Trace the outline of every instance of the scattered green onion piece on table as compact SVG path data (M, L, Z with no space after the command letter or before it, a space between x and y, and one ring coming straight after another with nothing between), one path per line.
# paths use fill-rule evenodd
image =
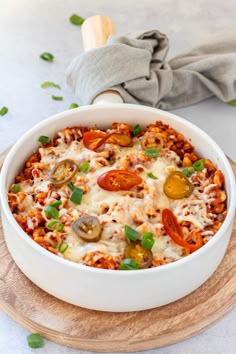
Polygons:
M42 89L43 88L49 87L53 87L56 88L61 89L60 85L54 83L49 81L47 81L41 84Z
M134 136L136 136L140 134L141 133L141 129L140 124L139 126L138 124L134 126L132 130L133 137Z
M154 238L153 237L153 233L149 232L145 232L143 235L141 242L141 245L145 248L149 250L151 250L155 242Z
M83 190L79 188L75 188L72 193L70 199L70 201L74 202L76 204L80 204L82 199L83 194Z
M80 167L80 172L86 173L89 169L90 165L88 161L85 161L85 163L84 161Z
M196 161L193 165L194 172L195 171L202 171L204 169L204 165L205 159L203 159Z
M54 207L50 205L49 205L45 207L44 210L44 211L48 218L49 217L54 219L58 219L59 215L59 211Z
M72 24L79 26L81 26L85 20L85 19L80 16L76 14L72 14L74 15L71 15L69 19Z
M158 177L156 177L152 172L148 172L150 173L147 173L147 176L150 178L154 179L158 179Z
M20 185L19 184L15 184L13 187L13 193L18 193L20 190Z
M128 259L124 259L120 265L120 269L123 270L134 270L139 269L139 267L138 263L131 259L127 258Z
M40 142L43 144L47 144L49 141L49 137L45 136L40 136L38 140Z
M140 235L139 234L138 232L127 225L125 225L124 232L126 237L131 240L134 241L136 241Z
M69 246L67 242L63 241L59 244L58 249L58 251L63 254L67 250Z
M49 205L55 207L62 205L62 201L61 200L58 200L54 201L54 202Z
M45 52L41 54L40 57L42 59L46 61L51 62L54 60L54 55L48 52Z
M8 112L8 108L5 106L3 106L0 110L0 115L3 116Z
M157 157L159 155L159 151L156 149L148 149L144 151L145 155L152 158Z
M187 168L183 170L182 171L183 174L187 177L191 177L191 176L194 172L194 171L193 167L188 167L190 168Z
M28 347L29 346L31 348L42 348L44 346L44 342L42 336L38 333L33 333L27 336Z
M76 103L71 103L71 106L70 104L69 109L73 109L78 107L80 106Z
M51 96L53 100L60 101L64 100L63 99L63 97L61 96L55 96L53 95Z
M231 106L234 107L236 107L236 99L233 100L227 103Z

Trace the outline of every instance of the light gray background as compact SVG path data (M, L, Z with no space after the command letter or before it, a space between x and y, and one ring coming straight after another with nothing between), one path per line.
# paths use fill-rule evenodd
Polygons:
M0 108L4 105L9 108L9 113L0 118L0 152L12 144L28 129L38 122L53 114L67 109L70 104L76 100L65 85L64 78L65 69L72 59L82 51L80 28L71 25L68 19L72 13L77 13L84 17L98 14L111 16L115 23L117 33L122 34L131 31L156 28L169 35L171 48L169 58L201 42L207 35L232 28L236 23L236 0L127 0L123 1L99 0L0 0ZM222 148L230 157L236 160L236 108L231 107L212 98L197 105L174 111L185 119L191 121L207 132ZM167 347L146 352L162 354L236 354L236 310L233 310L220 321L209 329L202 333L186 341ZM37 350L33 350L27 347L26 341L27 331L10 319L7 315L0 311L0 354L25 354L33 352L43 354L72 354L85 352L60 346L45 340L45 348ZM40 84L45 81L53 81L61 85L62 92L53 89L41 89ZM56 55L54 63L45 62L39 59L39 55L46 50ZM52 94L64 96L64 100L61 102L50 99Z

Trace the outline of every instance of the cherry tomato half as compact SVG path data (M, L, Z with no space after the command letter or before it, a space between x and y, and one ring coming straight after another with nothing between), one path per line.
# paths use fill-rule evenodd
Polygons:
M185 240L183 237L182 231L177 219L173 212L169 209L164 209L162 212L162 222L164 226L164 228L166 232L176 244L177 244L191 251L189 252L193 252L195 251L203 245L202 237L200 233L201 232L196 233L194 238L192 234L190 234Z
M50 173L49 178L52 183L59 186L70 181L76 173L78 169L78 167L76 163L72 160L68 159L65 159L56 164Z
M172 199L180 199L188 197L192 194L194 187L192 184L184 174L180 171L174 171L167 177L165 182L163 186L163 190L167 197L168 197Z
M111 170L109 171L104 173L98 177L97 182L100 187L106 190L110 191L114 191L129 190L133 187L139 184L143 181L141 177L134 173L130 171L124 170Z
M91 150L95 151L100 145L101 140L106 136L106 133L101 131L88 131L90 132L85 132L83 136L83 143L86 148Z

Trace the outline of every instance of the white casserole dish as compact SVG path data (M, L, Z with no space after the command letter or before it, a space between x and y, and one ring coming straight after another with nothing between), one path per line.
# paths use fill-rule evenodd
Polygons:
M117 103L115 104L104 104L89 106L63 112L47 119L30 130L16 143L9 153L4 163L1 174L0 191L2 220L5 238L9 250L16 263L25 275L42 289L60 299L75 305L97 310L121 312L149 309L175 301L192 292L206 281L217 268L225 254L232 231L236 202L235 178L229 163L223 152L208 135L192 124L170 113L148 107ZM53 136L59 130L68 126L84 125L91 126L95 124L100 128L106 128L114 122L123 122L144 126L157 120L162 120L191 140L198 154L211 160L224 174L226 180L227 202L228 214L222 226L213 239L196 252L178 261L155 268L133 271L106 270L88 267L65 260L43 249L26 234L16 222L8 206L7 195L8 184L13 183L15 176L23 166L25 161L38 147L38 137L42 135Z

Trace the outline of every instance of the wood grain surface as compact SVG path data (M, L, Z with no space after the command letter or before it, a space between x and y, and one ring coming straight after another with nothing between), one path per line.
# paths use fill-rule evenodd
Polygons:
M59 344L84 350L104 352L130 352L156 348L175 343L191 337L204 330L217 321L225 314L232 309L236 302L236 224L235 222L231 240L226 255L217 270L210 279L194 292L178 301L155 309L138 312L120 313L111 313L89 310L66 303L48 294L36 286L21 272L12 259L5 244L2 227L0 223L0 308L21 325L31 331L40 333L45 337ZM236 164L231 163L236 173ZM0 155L0 162L4 159Z

